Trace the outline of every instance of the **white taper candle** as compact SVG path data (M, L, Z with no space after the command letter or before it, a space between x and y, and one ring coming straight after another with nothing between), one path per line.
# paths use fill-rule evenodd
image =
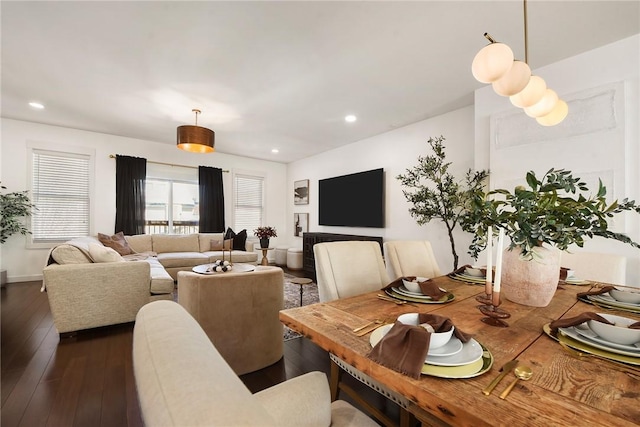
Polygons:
M487 294L491 294L492 272L492 227L488 225L487 236L487 243L486 247L487 255L486 274L486 278Z
M494 292L500 292L501 280L501 271L503 248L504 234L504 229L500 227L497 247L496 266L494 288L493 287Z

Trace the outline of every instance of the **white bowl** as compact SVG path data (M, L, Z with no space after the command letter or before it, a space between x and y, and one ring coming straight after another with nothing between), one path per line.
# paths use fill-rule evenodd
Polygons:
M615 322L615 325L609 325L598 321L590 320L587 323L590 329L603 339L612 342L625 345L631 345L640 341L640 329L631 329L627 327L636 322L635 320L619 316L603 313L597 313L601 316L611 322Z
M482 277L485 275L482 270L482 269L475 267L469 267L465 268L466 275L477 277Z
M623 290L615 289L610 291L609 290L609 295L616 300L622 302L636 304L640 304L640 288L638 291L628 290Z
M452 327L449 331L436 333L436 332L431 333L431 336L429 346L429 350L435 349L443 346L449 342L453 334L455 327ZM407 313L398 317L398 321L404 324L409 325L418 326L418 313Z
M402 279L404 287L411 292L418 293L422 293L421 288L420 290L419 282L423 282L429 279L422 277L415 277L417 278L412 281L408 281L404 279Z

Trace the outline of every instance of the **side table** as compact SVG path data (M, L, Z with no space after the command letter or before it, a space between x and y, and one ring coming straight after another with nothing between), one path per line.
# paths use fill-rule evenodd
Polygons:
M303 287L312 283L314 282L311 279L307 278L296 278L298 277L290 279L291 283L299 285L300 289L300 306L302 306L303 291Z
M259 248L262 252L262 256L261 265L263 266L267 266L269 265L268 258L268 252L269 250L273 250L275 248Z

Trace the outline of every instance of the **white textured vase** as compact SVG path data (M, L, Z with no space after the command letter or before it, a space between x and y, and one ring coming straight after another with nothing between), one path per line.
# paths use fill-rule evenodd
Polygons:
M502 283L502 294L507 300L524 305L538 307L546 307L551 301L557 288L560 272L560 262L561 252L555 248L536 247L534 259L526 260L520 257L521 252L519 248L515 248L511 251L507 250L503 253L503 258L501 279Z

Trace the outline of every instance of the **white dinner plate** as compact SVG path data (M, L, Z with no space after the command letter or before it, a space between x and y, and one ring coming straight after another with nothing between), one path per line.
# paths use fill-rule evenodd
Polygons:
M465 282L470 282L474 284L485 284L485 278L474 276L468 275L464 273L456 273L453 278L461 280Z
M640 309L640 304L631 303L619 301L610 296L607 292L606 294L594 295L590 296L595 300L605 302L609 304L618 306L626 308Z
M407 294L405 295L411 296L424 297L425 295L421 292L413 292L407 289L404 285L400 285L399 287L395 288L394 289L400 293Z
M463 343L459 339L454 336L443 346L435 349L429 350L427 361L431 356L442 357L452 356L462 351L463 347Z
M604 345L578 333L575 327L568 327L566 328L558 328L562 333L571 338L582 343L595 348L622 355L636 358L640 358L640 353L636 351L628 351L613 347L609 345Z
M409 297L421 299L432 300L432 298L422 293L416 293L409 291L403 286L399 287L392 287L391 289L401 295ZM445 289L439 288L442 292L447 292Z
M591 340L606 346L628 351L633 352L637 352L640 357L640 342L630 345L626 345L612 342L605 339L596 334L593 330L591 330L586 322L581 324L574 327L577 333Z
M428 354L425 363L436 366L453 367L471 364L483 358L483 350L480 344L475 339L470 339L468 342L463 344L461 350L449 356L437 355ZM370 336L370 343L373 348L389 331L393 325L390 324L384 325L374 330Z

